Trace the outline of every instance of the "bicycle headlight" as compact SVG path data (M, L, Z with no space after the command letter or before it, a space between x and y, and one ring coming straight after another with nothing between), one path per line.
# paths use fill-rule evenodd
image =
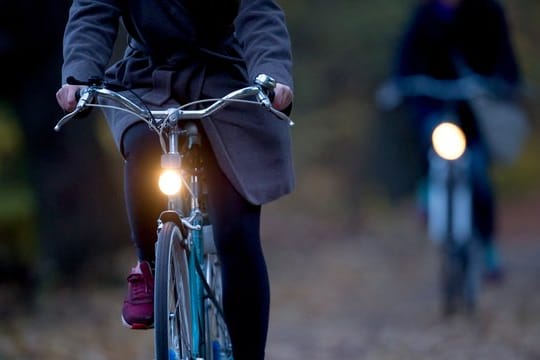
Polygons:
M164 194L169 196L177 194L181 188L182 180L181 176L177 170L169 169L165 169L161 174L159 178L159 188Z
M449 160L455 160L461 157L465 151L466 147L466 138L461 128L454 124L449 122L443 122L435 128L432 134L432 142L435 152L444 159Z

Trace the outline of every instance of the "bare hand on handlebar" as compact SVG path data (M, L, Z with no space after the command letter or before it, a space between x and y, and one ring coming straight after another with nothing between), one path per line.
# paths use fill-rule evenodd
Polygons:
M78 101L77 94L81 88L85 86L77 85L64 84L56 93L56 98L59 105L64 111L68 112L72 112L76 107Z
M286 109L292 102L293 98L293 94L291 88L286 85L277 82L274 92L274 97L272 103L273 107L280 111Z

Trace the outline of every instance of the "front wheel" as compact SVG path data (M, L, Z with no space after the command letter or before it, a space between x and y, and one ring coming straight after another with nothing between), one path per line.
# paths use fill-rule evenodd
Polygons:
M166 222L160 231L156 245L156 260L154 306L155 318L155 350L156 360L190 360L193 347L192 341L190 293L187 250L184 244L184 238L178 226L172 222Z
M471 315L476 309L479 291L478 251L475 241L470 240L463 244L458 244L448 241L442 244L441 250L442 310L444 316L452 315L461 308Z

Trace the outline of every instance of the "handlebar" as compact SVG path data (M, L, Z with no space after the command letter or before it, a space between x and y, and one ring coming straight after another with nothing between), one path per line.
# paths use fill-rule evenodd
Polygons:
M231 102L240 102L258 104L269 110L283 120L287 121L291 127L294 123L287 116L273 107L270 100L269 95L275 87L276 83L274 79L264 74L260 74L256 78L253 85L233 91L220 98L214 99L205 99L192 102L175 108L171 108L163 110L151 110L144 106L138 104L115 90L108 88L106 84L102 82L92 81L88 87L81 89L79 99L75 110L67 114L60 119L54 127L55 131L60 131L61 127L72 119L77 117L80 113L90 107L113 108L119 110L128 112L141 119L154 125L190 119L201 119L214 113ZM193 110L186 110L185 108L193 105L210 102L212 103L203 109ZM120 105L118 106L99 104L94 103L99 98L108 99ZM248 100L245 98L255 96L257 100Z
M495 78L489 78L475 74L471 74L454 79L439 79L424 75L415 75L396 77L384 83L376 92L376 102L379 107L386 110L390 110L396 107L407 97L428 97L444 101L459 101L470 100L479 96L502 97L512 96L515 91L515 87L501 79Z

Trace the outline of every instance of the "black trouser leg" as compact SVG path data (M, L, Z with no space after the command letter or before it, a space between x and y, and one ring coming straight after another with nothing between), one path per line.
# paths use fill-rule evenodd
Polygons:
M209 177L209 209L214 227L215 240L222 265L224 295L224 310L232 341L235 360L264 360L264 354L268 327L270 295L269 282L266 265L260 240L260 221L261 207L247 202L234 188L215 163L211 155L211 161L206 160Z
M158 187L158 178L160 170L160 157L162 153L158 138L155 133L150 130L146 124L141 122L130 127L126 132L123 139L124 171L124 190L126 207L132 240L135 246L139 260L153 262L155 257L155 248L157 221L159 214L166 208L167 200Z

